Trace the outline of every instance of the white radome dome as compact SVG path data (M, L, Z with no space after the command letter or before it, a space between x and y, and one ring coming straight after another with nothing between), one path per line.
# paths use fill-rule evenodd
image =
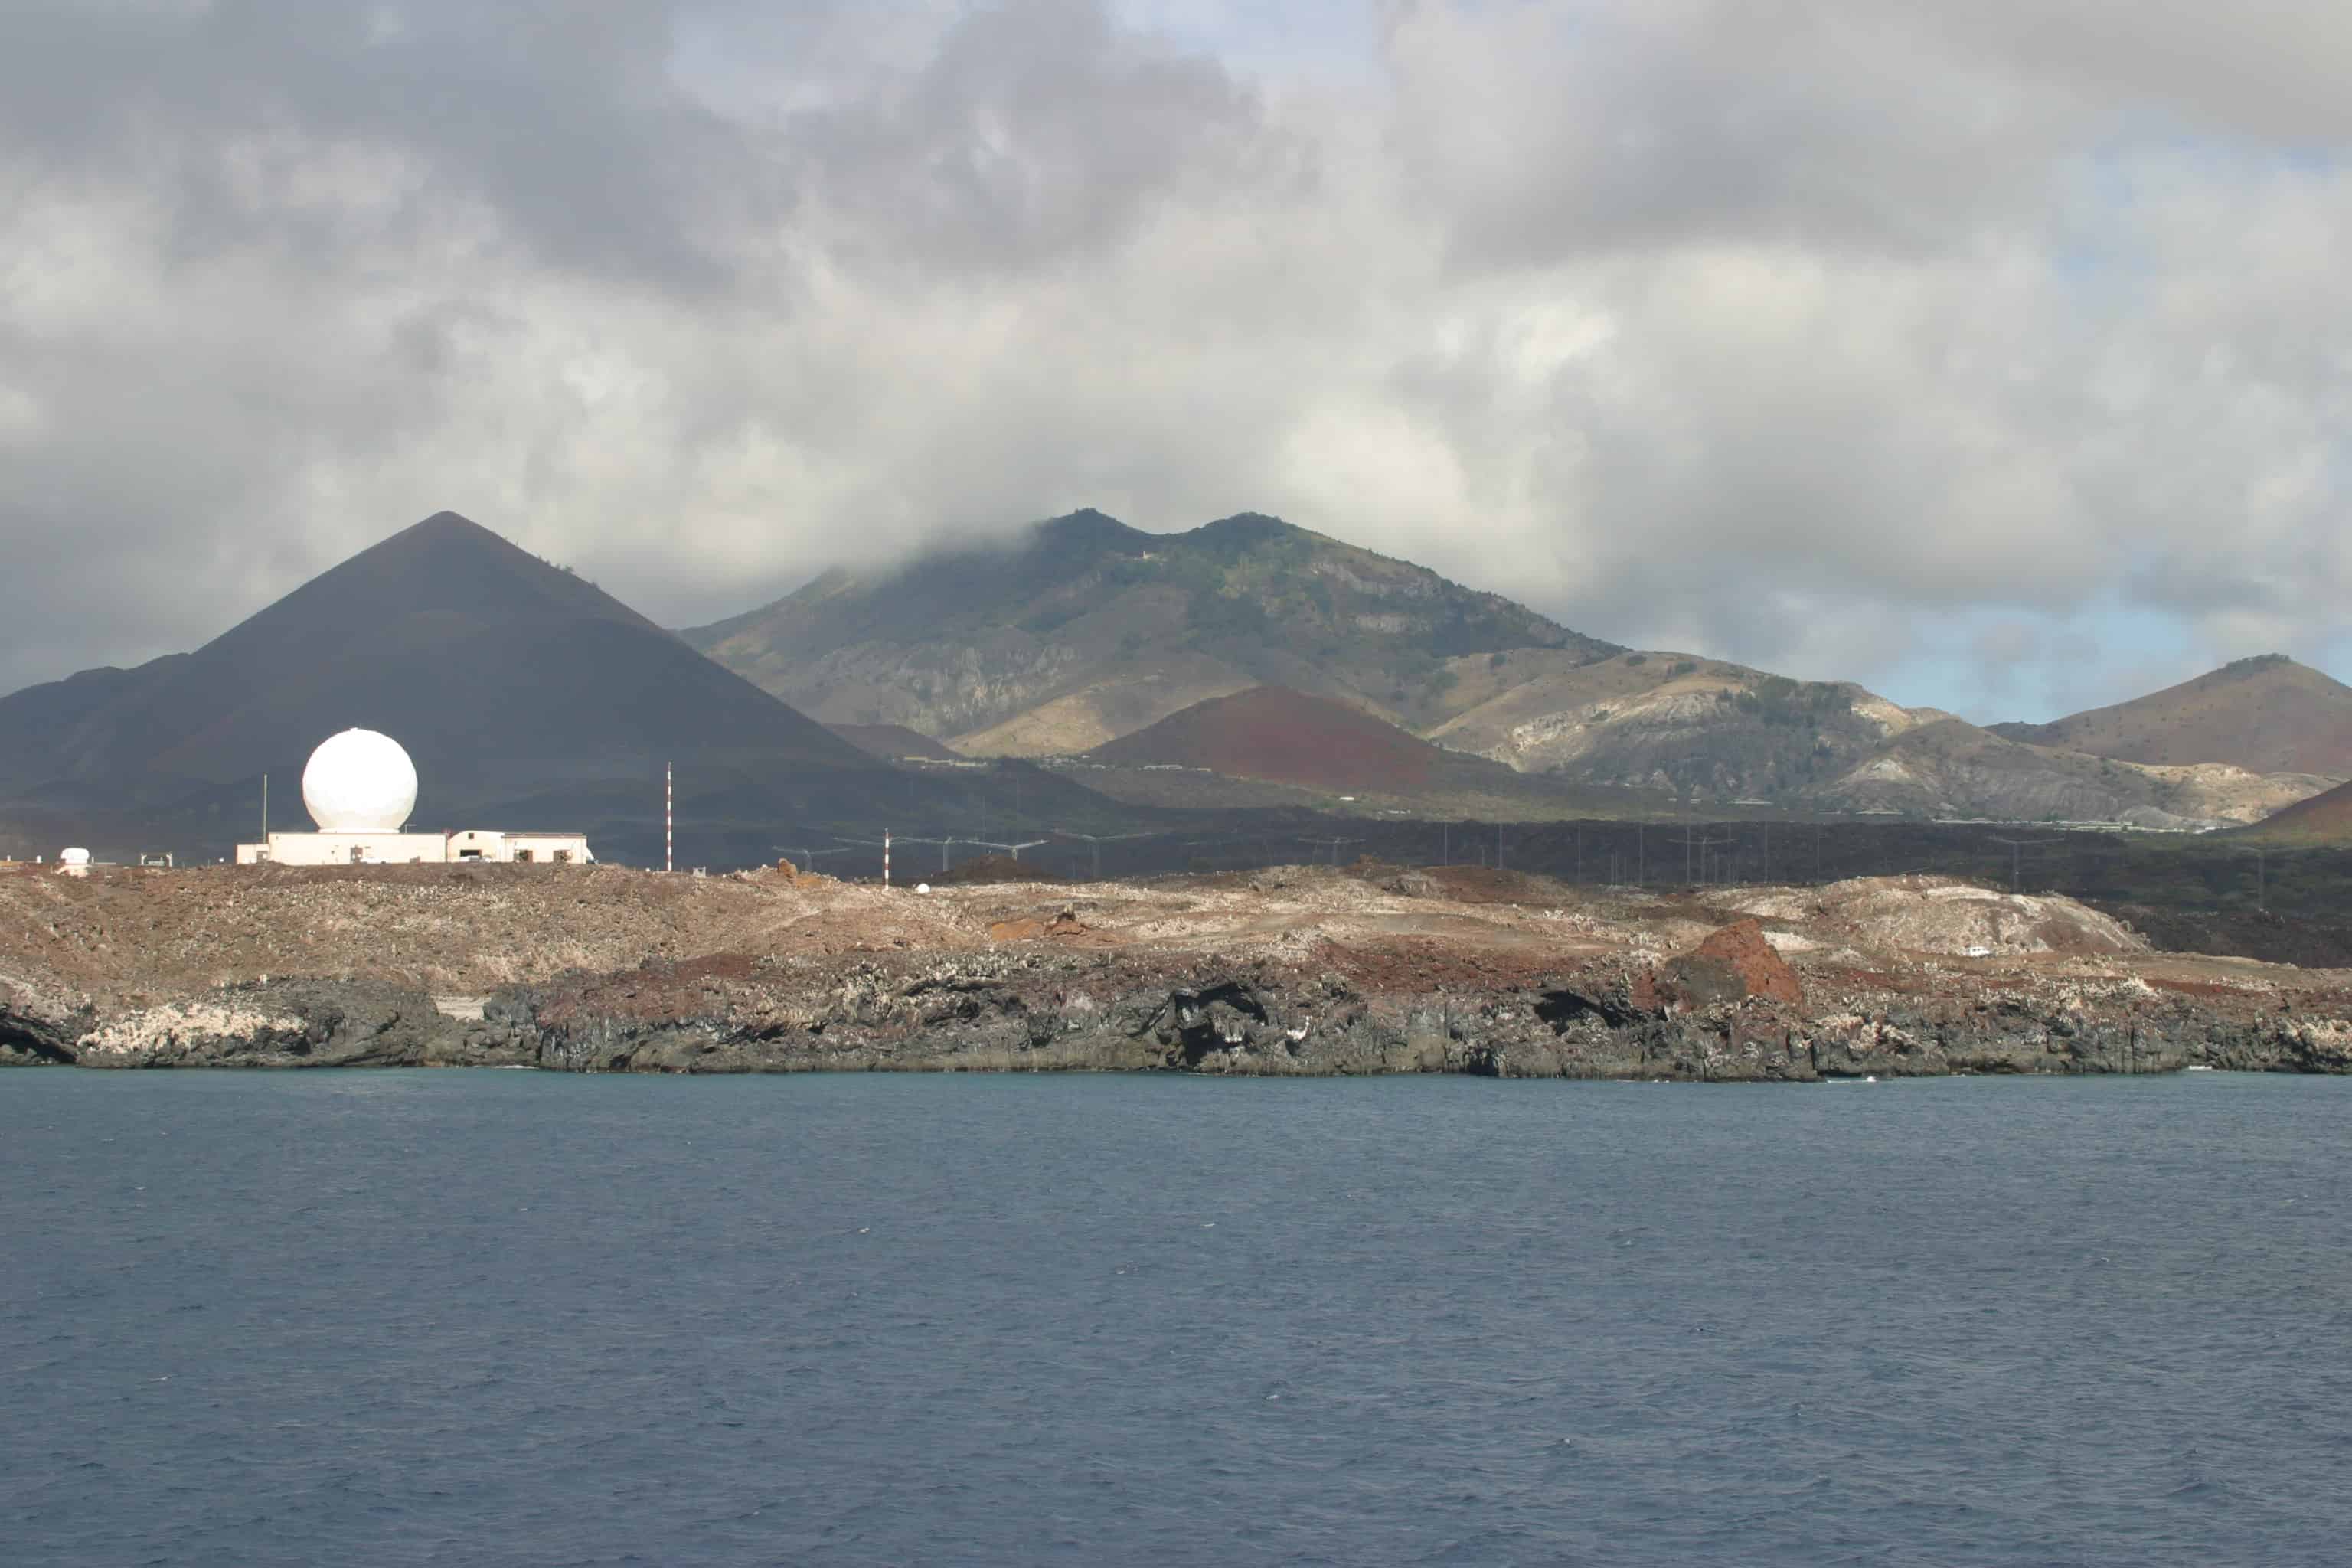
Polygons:
M415 805L419 781L410 757L395 741L376 731L354 728L331 737L313 751L302 778L303 802L320 832L396 832L405 824Z

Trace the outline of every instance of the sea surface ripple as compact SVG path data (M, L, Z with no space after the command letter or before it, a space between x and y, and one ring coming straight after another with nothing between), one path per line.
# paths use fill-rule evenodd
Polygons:
M2236 1077L1741 1088L1398 1079L1286 1081L1078 1076L642 1079L459 1071L290 1075L22 1071L0 1076L0 1552L14 1568L136 1564L1812 1564L2336 1563L2352 1554L2352 1220L2346 1157L2352 1081Z

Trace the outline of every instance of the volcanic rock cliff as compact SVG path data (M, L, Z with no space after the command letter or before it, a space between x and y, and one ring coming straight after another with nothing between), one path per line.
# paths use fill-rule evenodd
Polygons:
M1580 898L1538 878L1362 867L1068 889L1015 886L910 894L774 871L717 879L549 868L369 868L0 876L0 1062L92 1067L507 1065L593 1071L1087 1068L1289 1074L1442 1071L1492 1075L1756 1080L1963 1072L2144 1072L2202 1066L2329 1072L2352 1070L2352 984L2346 975L2151 953L2129 931L2068 901L1906 879L1746 893L1744 909L1612 895Z

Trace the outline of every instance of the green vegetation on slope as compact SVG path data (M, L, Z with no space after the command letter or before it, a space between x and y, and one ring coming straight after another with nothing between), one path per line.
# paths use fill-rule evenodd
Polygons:
M982 751L1030 753L1084 750L1202 700L1264 682L1363 704L1410 727L1432 718L1452 680L1446 658L1536 647L1598 658L1616 651L1496 595L1467 590L1430 572L1265 516L1243 513L1180 534L1149 535L1095 511L1083 511L1041 524L1010 545L934 555L889 572L861 575L836 571L760 611L683 634L690 643L794 705L835 723L898 723Z

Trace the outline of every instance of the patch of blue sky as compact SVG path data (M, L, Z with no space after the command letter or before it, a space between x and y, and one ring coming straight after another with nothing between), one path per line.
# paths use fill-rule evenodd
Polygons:
M2087 708L2120 701L2192 678L2222 660L2200 640L2189 620L2176 612L2132 604L2109 595L2063 615L1993 604L1937 613L1902 658L1874 672L1879 694L1906 707L1939 708L1979 724L2004 721L2045 721Z
M1213 57L1241 75L1293 79L1364 78L1381 69L1384 24L1372 0L1118 0L1113 11L1122 23L1140 33L1160 37L1186 51Z

